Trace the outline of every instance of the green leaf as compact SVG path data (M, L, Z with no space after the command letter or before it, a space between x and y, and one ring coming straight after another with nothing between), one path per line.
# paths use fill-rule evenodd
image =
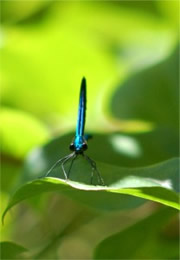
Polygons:
M171 231L178 229L176 225L174 227L169 221L172 217L177 216L177 211L169 208L162 208L145 219L129 227L124 230L109 237L102 241L96 248L95 253L94 259L178 259L179 250L178 232Z
M87 155L97 161L122 167L138 167L145 166L158 163L169 159L178 156L178 151L176 151L176 148L172 147L176 140L171 139L167 141L166 135L162 135L161 131L156 132L141 134L132 134L127 135L118 133L106 134L100 134L94 133L93 138L88 142L88 146ZM24 171L22 177L24 181L28 181L33 179L37 177L43 176L54 163L59 159L70 153L69 152L69 145L72 139L73 139L74 133L58 137L51 141L47 144L39 148L32 151L31 152L26 159L24 167ZM166 146L164 143L166 139Z
M18 159L23 159L28 152L33 148L47 141L49 137L48 129L39 121L31 115L22 111L8 108L2 108L0 114L0 119L1 123L0 130L0 137L2 141L1 148L1 152L6 155L11 156Z
M153 166L133 169L116 167L111 165L103 164L97 164L103 175L106 186L100 186L88 185L82 182L89 182L91 177L88 174L88 169L85 164L81 163L77 158L73 167L73 172L71 172L71 180L80 180L81 182L70 181L66 181L62 179L49 177L32 181L20 187L12 197L4 213L3 218L11 207L24 200L36 195L39 195L44 192L58 191L63 193L80 202L92 207L103 210L113 210L131 208L134 203L133 198L140 198L158 202L177 209L180 209L178 194L173 189L178 189L178 177L179 179L178 166L179 159L173 159ZM59 168L58 175L62 174ZM137 201L136 206L138 205L139 201Z
M115 92L111 101L112 112L115 116L121 120L142 120L151 122L158 128L159 128L168 136L167 139L171 138L172 135L173 138L178 138L178 122L179 108L178 104L179 82L179 76L178 63L179 51L178 46L169 58L157 65L142 71L135 73L122 84L120 83L119 87Z
M1 259L8 259L6 260L15 259L23 259L25 258L21 258L20 254L28 250L23 247L12 242L2 242L0 243Z

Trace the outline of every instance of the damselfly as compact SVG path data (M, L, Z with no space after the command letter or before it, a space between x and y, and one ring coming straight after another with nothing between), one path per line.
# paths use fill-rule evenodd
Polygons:
M88 147L87 143L88 137L88 135L84 135L85 122L86 118L86 80L87 79L83 78L81 83L80 94L79 102L78 115L76 130L75 136L73 141L70 145L69 147L72 152L68 155L58 160L50 169L47 173L46 176L48 176L53 169L59 164L61 164L61 166L65 179L68 180L70 175L71 170L75 159L79 156L83 156L84 159L90 164L92 169L91 172L91 183L92 185L94 173L96 173L98 178L98 182L100 185L104 185L104 182L96 166L96 163L91 158L87 156L84 152ZM65 166L65 165L70 159L71 161L68 171L66 173Z

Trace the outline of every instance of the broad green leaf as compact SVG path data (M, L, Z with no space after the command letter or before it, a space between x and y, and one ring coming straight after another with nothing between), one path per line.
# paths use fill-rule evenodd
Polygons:
M179 110L178 103L179 81L178 59L179 55L179 50L180 49L176 48L171 56L163 62L157 65L147 69L134 74L122 84L120 83L118 88L113 95L111 102L112 112L115 116L121 120L134 120L132 119L148 121L153 123L157 129L161 129L162 133L167 136L164 140L166 146L166 139L170 139L173 138L173 143L177 150L178 141L176 145L174 142L175 138L178 140L178 121Z
M172 137L167 140L167 134L157 130L149 133L133 134L126 135L128 134L113 133L111 134L100 134L94 133L93 138L89 140L88 145L87 155L96 161L103 162L109 164L116 165L122 167L138 167L145 166L158 163L178 156L178 150L175 148L177 140ZM34 179L35 178L41 176L46 173L51 166L59 159L70 153L69 149L69 145L73 138L74 133L61 136L56 138L51 141L47 144L37 149L32 150L28 155L25 162L24 168L24 172L22 176L25 180L25 181Z
M90 182L90 177L86 165L77 160L73 167L73 172L71 172L71 179L80 181L81 182L68 181L58 178L50 177L38 179L28 183L19 188L10 200L9 204L4 213L4 216L11 207L24 200L33 196L46 192L59 191L73 198L73 199L92 207L103 210L110 210L130 208L134 205L133 198L135 197L155 201L174 208L180 209L179 202L179 198L175 190L178 189L179 178L178 167L179 159L173 159L150 167L138 168L133 169L116 167L111 165L103 164L97 164L103 175L106 186L97 186L84 184ZM58 175L62 177L62 173L58 168ZM129 200L127 195L131 195L133 197ZM139 202L137 199L137 206Z
M2 108L0 114L0 119L1 123L0 130L0 136L2 141L1 146L1 152L6 155L11 156L18 159L23 159L29 150L47 141L49 137L49 134L47 128L34 117L31 115L22 111L8 108Z
M173 226L169 221L175 216L177 217L177 211L169 208L162 208L145 219L144 219L120 232L109 237L102 241L97 247L95 251L94 259L178 259L179 253L179 246L178 231L172 233L172 229L178 229L177 225Z
M0 245L1 259L8 259L6 260L15 259L24 259L24 257L21 257L21 253L23 253L28 250L23 247L12 242L1 242Z
M144 143L148 138L144 142L139 137L139 144L137 140L127 136L126 137L127 144L124 148L127 154L121 153L123 145L121 141L119 145L117 139L123 139L125 136L121 135L113 134L111 135L96 135L89 141L88 146L87 155L98 162L109 164L108 168L102 167L100 163L98 163L98 168L103 175L107 173L108 177L107 181L109 182L109 177L115 178L116 182L120 175L122 177L131 174L136 176L136 169L138 169L138 173L144 174L143 177L160 178L158 179L166 178L173 182L171 183L177 192L178 190L178 159L172 159L155 165L142 168L132 168L134 167L144 165L148 162L151 164L161 159L157 155L156 150L163 153L163 146L159 148L155 142L154 144L154 148L150 141L144 149ZM29 154L25 162L23 176L22 174L23 183L45 175L50 168L56 161L69 153L68 147L73 137L73 134L70 134L54 139L44 146L34 150ZM76 172L82 171L82 172L88 172L86 181L89 183L90 169L85 161L81 157L77 158L74 164L71 176L72 180L82 181L77 178ZM57 171L52 172L52 176L63 178L64 177L57 167ZM122 166L129 167L125 169L126 174L123 173L124 169ZM170 154L165 159L171 158ZM114 177L115 174L118 178ZM155 156L152 155L154 152ZM120 171L118 175L119 168Z

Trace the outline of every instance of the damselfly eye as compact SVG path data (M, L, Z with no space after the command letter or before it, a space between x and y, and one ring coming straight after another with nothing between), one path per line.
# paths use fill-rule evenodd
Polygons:
M83 143L83 151L87 150L88 146L87 143Z
M69 147L69 148L71 151L75 151L75 148L74 143L71 143Z

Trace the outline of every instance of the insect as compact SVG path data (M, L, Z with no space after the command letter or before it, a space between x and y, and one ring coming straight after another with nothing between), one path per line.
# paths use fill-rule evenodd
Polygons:
M54 168L59 164L61 164L61 166L65 179L68 180L69 178L71 169L73 165L75 159L79 156L83 156L85 160L87 160L89 164L90 164L92 169L91 174L91 183L92 185L94 173L96 173L98 178L98 182L100 185L104 185L104 182L96 166L96 163L91 158L87 156L84 152L88 148L87 141L89 137L88 135L84 135L85 122L86 118L86 79L83 77L81 84L79 102L78 115L75 136L72 143L70 144L69 149L73 152L68 155L58 160L50 169L47 173L46 178ZM65 167L65 165L70 159L71 161L68 171L69 172L66 172Z

